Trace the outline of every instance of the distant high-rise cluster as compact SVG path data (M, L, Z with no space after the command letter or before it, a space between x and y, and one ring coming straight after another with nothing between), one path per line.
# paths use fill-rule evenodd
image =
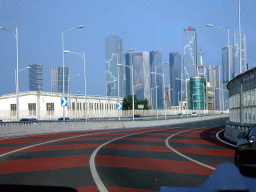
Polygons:
M201 60L201 66L198 65L197 34L195 27L190 26L183 29L183 55L177 52L169 53L169 69L168 73L169 77L169 85L163 85L163 76L164 78L162 67L164 63L162 61L162 54L158 51L144 51L132 53L123 52L123 40L116 36L110 36L105 39L106 63L106 96L118 96L118 78L119 80L119 96L122 97L132 95L132 75L130 67L133 66L133 75L134 79L133 83L134 87L134 93L138 99L148 99L152 109L163 109L165 104L164 99L164 93L165 87L168 87L168 105L174 106L178 106L180 100L183 102L190 102L190 106L196 104L189 92L190 92L189 83L191 78L203 78L206 83L206 71L207 73L207 83L203 89L211 90L211 96L205 96L206 102L213 102L210 107L216 110L221 110L221 109L228 98L228 93L226 89L226 84L239 73L241 73L240 69L239 46L239 34L234 32L234 45L228 45L222 48L222 78L221 80L220 65L210 65L207 70L203 64L202 59L203 52L200 50ZM246 56L246 38L244 34L242 36L242 72L243 72L249 69ZM121 64L122 66L117 67L117 64ZM224 110L228 108L227 104Z
M30 69L29 70L29 91L43 91L43 65L41 64L32 64L34 65L29 65Z
M247 63L246 48L246 36L243 34L241 34L241 54L242 56L241 61L241 65L240 67L240 62L239 43L240 45L239 38L239 34L237 31L234 35L233 41L233 45L228 45L223 48L222 49L222 60L223 86L223 90L224 100L228 102L229 97L227 88L226 86L229 81L239 74L244 72L248 70L249 68ZM229 108L229 104L228 103L224 103L224 110L228 109Z

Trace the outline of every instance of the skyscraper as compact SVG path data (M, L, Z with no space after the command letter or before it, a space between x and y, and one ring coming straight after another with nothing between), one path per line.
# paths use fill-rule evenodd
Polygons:
M179 99L178 98L178 92L182 91L181 90L181 81L176 79L176 78L181 79L181 73L182 69L181 62L181 56L178 52L174 52L169 54L169 60L170 68L169 66L170 72L170 79L171 97L171 105L174 106L178 106Z
M51 86L52 92L57 93L63 93L63 67L52 67L51 70ZM64 90L65 94L68 94L70 91L69 87L70 73L70 68L68 67L64 67L64 85L65 89Z
M29 91L43 91L43 65L41 64L32 64L34 65L29 65L30 69L29 70Z
M183 71L182 71L184 80L185 79L189 79L190 77L194 77L196 76L197 64L197 34L195 29L191 27L188 27L184 29L183 36Z
M154 109L156 109L156 94L157 96L157 108L159 109L163 108L164 90L163 87L163 80L162 76L153 74L150 74L151 80L151 99L152 103L151 104ZM162 64L162 54L157 51L151 51L150 54L150 72L155 72L155 67L157 67L156 73L158 73L162 74L162 66L158 67L158 66ZM157 92L157 94L155 89L158 85Z
M234 33L233 43L234 45L235 53L234 70L234 76L233 78L239 74L245 72L247 68L247 64L246 47L246 36L243 34L241 34L241 44L242 60L242 70L240 73L240 62L239 45L239 32L235 32L237 33Z
M213 87L213 90L215 94L214 98L215 108L217 110L221 110L221 102L222 104L220 93L221 92L220 89L220 67L217 65L210 65L207 70L207 76L208 82L212 83L211 84L211 87Z
M229 99L228 91L226 87L227 83L234 77L234 66L235 54L235 50L234 46L227 46L223 48L222 49L222 61L223 83L223 87L224 101ZM224 104L224 110L228 109L228 105L225 105L225 102Z
M133 53L132 59L133 67L134 73L133 71L134 79L134 92L138 99L141 100L147 99L149 102L149 104L151 104L150 101L151 101L150 94L151 85L150 72L149 53L149 52L144 51L142 52Z
M123 55L121 55L123 52L123 40L116 36L110 36L106 38L105 39L105 47L106 67L106 88L107 86L106 95L109 96L118 96L118 72L119 74L119 96L121 97L125 96L125 81L124 83L125 78L124 67L120 65L117 69L117 64L123 64ZM116 70L119 69L119 72ZM116 80L115 82L113 81Z

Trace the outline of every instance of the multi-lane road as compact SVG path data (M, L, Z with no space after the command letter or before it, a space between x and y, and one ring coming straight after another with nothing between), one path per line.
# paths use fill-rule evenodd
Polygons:
M213 120L167 126L138 129L109 129L93 131L84 131L53 133L0 139L0 184L44 185L53 186L62 186L74 188L80 191L97 191L101 190L114 191L129 191L142 192L159 191L162 186L197 186L203 184L212 173L216 167L225 162L229 162L234 164L234 146L224 143L216 138L216 134L225 128L225 124L227 117Z

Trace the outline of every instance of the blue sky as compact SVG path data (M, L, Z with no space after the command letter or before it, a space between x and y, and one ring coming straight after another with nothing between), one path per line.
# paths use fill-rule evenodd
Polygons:
M73 30L65 36L65 50L81 53L85 51L87 83L87 95L105 95L105 36L115 35L123 39L124 45L124 51L132 48L134 52L156 50L162 53L164 61L168 61L169 53L178 51L182 56L183 36L183 28L190 26L196 28L198 39L198 53L202 48L204 65L222 65L222 47L227 45L227 35L219 29L206 27L206 24L212 24L224 28L230 27L230 44L233 44L233 33L238 31L238 0L217 0L213 1L203 0L173 0L169 1L163 0L136 0L132 1L120 0L90 0L32 1L0 0L0 27L14 30L18 27L19 43L19 69L24 68L31 64L43 63L44 83L44 91L51 92L51 67L62 66L62 30L66 31L84 24L84 29ZM15 79L14 72L16 68L16 44L15 37L7 31L0 30L0 95L4 94L15 93ZM256 62L256 2L251 0L241 0L241 28L247 39L247 59ZM83 72L83 59L73 54L65 54L65 65L71 68L71 77L81 73L81 77L71 78L71 93L84 93ZM20 92L28 91L28 70L20 72ZM165 67L166 86L169 82L168 67Z

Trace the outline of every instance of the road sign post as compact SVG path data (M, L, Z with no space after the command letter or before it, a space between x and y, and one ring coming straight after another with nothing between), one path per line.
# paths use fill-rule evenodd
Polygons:
M118 110L122 110L122 102L118 102L117 104L117 108Z
M66 101L68 101L67 97L61 97L61 107L65 107L68 106L68 102Z

